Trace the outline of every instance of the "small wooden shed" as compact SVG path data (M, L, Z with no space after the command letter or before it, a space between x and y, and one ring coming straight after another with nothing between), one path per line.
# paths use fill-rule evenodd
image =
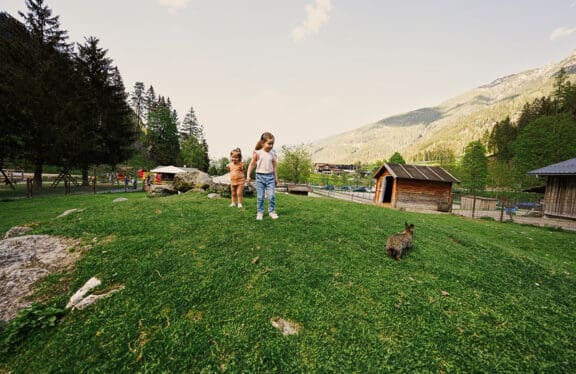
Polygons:
M452 202L451 192L453 183L461 182L440 166L428 166L397 164L384 163L375 173L373 177L376 179L374 203L395 208L424 209L447 212L451 210Z
M529 175L535 175L539 177L543 176L547 177L547 181L544 196L544 201L543 214L547 216L576 219L576 157L565 161L528 172Z
M488 198L476 196L477 197L471 196L461 196L461 203L460 208L466 210L470 210L474 209L480 211L494 211L497 207L498 199L492 198ZM476 201L475 206L474 206L474 198Z
M314 190L312 188L310 185L306 184L288 184L287 186L287 190L289 194L302 195L307 195Z

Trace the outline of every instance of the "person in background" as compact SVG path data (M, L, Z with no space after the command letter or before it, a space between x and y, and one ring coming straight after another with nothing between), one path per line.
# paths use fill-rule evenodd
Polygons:
M261 136L255 147L251 161L248 167L246 181L250 184L250 176L252 171L256 168L256 181L257 203L257 213L256 220L263 220L265 198L268 197L268 210L270 218L277 219L278 215L275 210L275 188L278 183L277 168L277 154L273 148L275 140L274 136L269 132L265 132Z
M237 202L238 209L243 207L243 192L245 180L244 175L244 165L242 161L242 156L240 148L234 148L230 153L230 158L231 162L227 164L227 168L230 173L231 195L231 202L230 207L235 207Z
M151 186L151 177L149 173L146 176L145 182L143 183L145 183L145 187L146 191L149 191Z

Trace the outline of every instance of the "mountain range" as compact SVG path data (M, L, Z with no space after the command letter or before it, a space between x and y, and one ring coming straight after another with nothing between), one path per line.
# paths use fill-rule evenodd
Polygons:
M556 75L563 67L572 83L576 80L576 49L570 56L559 62L499 78L488 84L478 87L445 101L434 107L424 108L385 118L379 121L308 144L314 162L345 164L351 164L356 162L369 163L388 159L395 152L399 152L407 162L416 162L426 160L425 155L435 150L449 148L458 156L462 155L467 143L478 140L490 132L495 123L509 116L514 121L520 113L525 104L543 96L549 96L553 89Z

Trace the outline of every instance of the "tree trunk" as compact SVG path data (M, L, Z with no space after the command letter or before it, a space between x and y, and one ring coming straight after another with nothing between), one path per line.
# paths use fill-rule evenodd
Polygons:
M42 188L42 177L43 163L38 161L35 162L34 171L34 189L37 190L41 190Z
M83 166L82 169L82 181L81 185L84 186L88 186L90 185L89 180L89 173L88 166Z
M473 199L472 213L471 215L473 219L475 214L476 200L476 194L474 190Z

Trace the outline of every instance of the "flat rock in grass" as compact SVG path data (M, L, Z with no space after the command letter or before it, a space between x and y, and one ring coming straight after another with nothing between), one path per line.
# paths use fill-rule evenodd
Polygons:
M113 203L124 202L124 201L128 201L128 199L124 197L120 197L115 199L114 198Z
M77 304L73 307L73 311L75 309L81 310L93 304L97 301L103 298L108 297L112 294L124 288L122 285L121 287L114 289L113 289L106 293L100 294L93 294L89 295L84 298Z
M67 210L57 217L57 218L61 218L75 212L80 212L83 210L76 208L72 209Z
M8 320L16 316L19 309L30 306L34 301L28 298L32 293L34 283L49 274L56 273L68 269L79 257L82 252L78 250L70 251L79 245L76 240L45 235L30 235L5 239L0 241L0 320Z
M93 294L86 296L85 295L90 291L101 284L101 282L97 277L92 277L71 297L66 307L68 309L76 310L75 309L81 310L88 306L92 305L97 301L105 297L107 297L123 288L123 286L115 288L105 293L99 294Z
M216 199L222 197L217 193L210 193L206 196L210 199Z
M101 280L95 277L92 277L77 291L73 294L65 308L71 308L78 304L82 300L86 294L88 292L101 284Z
M23 226L15 226L8 230L4 236L4 239L12 238L13 237L20 236L33 229L31 227Z
M283 335L297 335L301 327L298 323L292 322L284 319L280 317L275 317L270 319L270 321L273 327L274 327L283 333Z

